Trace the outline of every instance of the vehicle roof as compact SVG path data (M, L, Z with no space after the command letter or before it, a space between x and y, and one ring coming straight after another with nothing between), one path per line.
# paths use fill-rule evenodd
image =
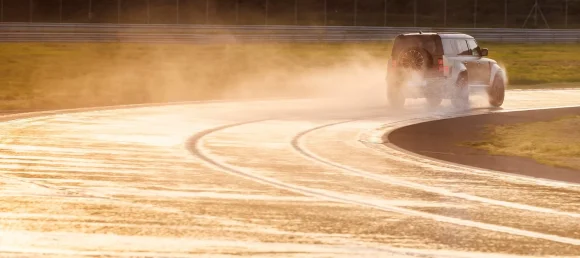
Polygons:
M419 32L415 33L409 33L399 34L404 36L411 35L415 36L419 35L423 35L427 36L432 35L437 35L441 38L445 38L464 39L473 39L473 37L469 35L463 33L453 32L445 32L441 33L433 32Z

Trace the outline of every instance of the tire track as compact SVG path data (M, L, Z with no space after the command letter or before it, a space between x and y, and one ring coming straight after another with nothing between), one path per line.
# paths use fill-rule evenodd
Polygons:
M90 193L86 191L81 191L67 187L58 186L39 182L39 180L27 179L20 177L7 175L6 173L0 173L0 178L12 182L39 187L50 190L52 193L69 197L102 199L116 203L128 204L132 206L150 209L156 211L167 211L167 209L144 204L140 204L112 197L102 194L94 193ZM45 121L58 114L48 113L50 115L44 116L13 120L6 122L2 122L5 124L18 124L30 121L34 122ZM23 130L23 128L31 125L25 123L17 127L18 130ZM14 116L19 116L18 114Z
M466 200L495 205L516 209L528 211L546 213L554 215L561 215L580 219L580 214L576 213L562 211L546 208L516 203L497 200L477 196L464 193L453 192L444 188L434 187L399 179L386 175L378 174L354 168L334 162L319 156L310 151L304 146L303 141L304 137L313 132L319 130L329 127L357 121L355 120L350 120L320 126L304 131L298 134L293 138L291 143L294 149L300 154L310 160L342 171L347 174L359 176L366 178L393 185L401 186L446 196L451 197L460 198Z
M107 201L107 203L114 203L136 207L158 212L180 214L186 219L197 220L200 216L190 212L182 210L178 208L165 205L152 204L148 204L116 197L110 196L105 193L95 192L89 190L74 188L58 186L48 183L40 182L34 179L28 179L15 176L11 176L4 173L0 173L0 177L7 181L50 189L47 193L51 196L55 196L67 198L75 198L102 199ZM226 217L219 217L220 221L225 225L243 225L252 227L248 232L253 232L277 235L295 235L316 240L324 239L314 234L295 234L292 232L282 231L272 227L250 223L241 222L234 219L229 219ZM368 250L385 251L378 248L365 247L361 245L352 248L363 248ZM111 255L124 255L123 251L110 251L106 252ZM11 250L17 253L34 253L34 250L22 251L24 250ZM48 253L58 253L64 250L53 249L48 251ZM121 225L117 223L103 223L102 226ZM250 121L235 123L234 125L252 123L257 121ZM87 253L82 251L71 251L70 254L76 254ZM171 255L179 255L174 253L163 253L162 256ZM10 252L10 249L3 249L0 253ZM232 125L228 125L216 127L218 128L231 127ZM65 225L71 221L64 221ZM433 257L424 255L420 257ZM207 130L216 130L214 128ZM95 170L96 173L101 170ZM0 236L0 244L2 240Z
M77 187L72 187L60 186L44 182L34 179L10 175L6 173L0 173L0 178L15 185L26 185L45 189L49 190L46 194L67 198L81 198L106 200L107 202L120 204L147 209L153 211L165 213L176 213L184 215L188 218L196 218L194 214L175 208L162 205L147 204L111 196L105 193L97 192L86 189L80 189ZM15 167L20 166L26 169L32 165L52 164L65 165L65 168L47 168L42 171L58 171L69 170L73 172L79 168L66 169L66 165L75 165L76 168L79 164L67 163L70 160L83 160L79 159L56 158L57 163L52 157L49 162L36 161L24 162L18 162L20 155L9 155L1 154L2 158L9 159L13 161L0 162L1 163L16 163ZM19 132L27 127L31 126L30 122L35 123L43 123L47 120L59 115L64 115L59 113L55 114L50 113L49 115L29 118L11 120L2 123L9 126L14 125L16 132ZM96 173L104 171L103 167L120 168L119 166L105 166L101 164L94 166L89 164L85 168L83 165L83 171L87 171ZM117 169L104 172L124 172L121 165L121 169ZM0 164L0 168L9 168L8 165L4 166ZM88 148L93 152L95 148ZM111 151L104 151L109 155ZM184 167L188 164L184 162Z
M318 194L312 191L305 191L301 190L297 187L272 179L267 178L254 175L239 170L229 165L216 161L203 151L203 148L200 146L204 137L208 136L216 132L235 127L255 123L264 122L272 119L259 119L250 121L235 123L217 127L199 132L188 139L187 144L188 150L195 156L202 160L210 166L234 176L241 177L256 182L297 193L312 197L317 197L332 201L337 201L335 198L325 198L324 194ZM387 248L378 248L377 250L384 252L388 252L394 255L402 255L416 257L434 257L434 256L421 253L415 253L410 251L404 252ZM351 204L343 201L338 201L338 202ZM446 256L437 256L441 258Z
M217 160L203 147L203 139L208 136L216 132L230 128L246 124L259 122L269 120L263 119L250 122L237 123L219 127L203 131L191 137L188 141L188 147L190 152L205 162L210 166L225 173L254 181L263 184L272 186L281 189L324 200L370 208L416 217L420 217L462 226L470 227L533 238L580 246L580 240L576 239L547 234L524 230L503 226L496 225L460 219L439 215L388 205L379 205L344 197L340 193L296 185L287 183L271 178L257 175L243 168L239 168Z
M469 254L460 254L456 253L452 254L447 253L438 255L434 255L433 250L429 251L422 251L422 249L412 249L408 253L398 248L390 248L390 243L392 242L387 243L389 246L386 246L386 248L382 248L382 246L376 246L370 242L366 241L373 241L368 239L363 240L363 242L359 242L355 240L336 240L332 237L328 238L330 236L325 233L296 233L292 231L286 231L278 229L273 226L269 226L269 224L259 223L255 224L251 222L247 224L244 222L240 221L235 218L231 219L232 217L227 216L221 217L218 214L218 217L207 216L209 218L216 218L224 222L219 224L224 225L228 223L238 223L240 225L244 226L244 229L248 227L247 231L254 234L268 230L277 230L275 234L286 235L290 235L293 237L304 234L308 234L309 240L329 240L327 241L322 241L329 245L338 244L344 248L357 249L362 252L366 251L377 252L377 251L387 253L398 254L405 253L402 255L408 255L427 257L431 257L435 256L440 257L469 257L473 255ZM240 115L236 114L235 120L230 120L226 118L214 119L215 115L215 111L210 110L206 115L205 113L200 116L193 116L193 118L186 117L182 115L174 119L182 119L178 121L187 121L187 123L179 123L180 127L182 127L181 132L185 127L185 134L181 135L179 141L180 139L179 145L183 145L183 140L184 138L189 140L192 132L197 133L196 135L202 135L205 131L206 135L205 136L210 135L214 132L228 128L245 124L263 121L272 119L273 118L262 120L251 121L241 122L236 124L222 125L228 123L232 123L236 121L240 121L244 118L237 117ZM138 200L127 199L121 196L117 196L113 193L108 191L101 191L97 190L100 188L94 188L95 190L92 189L95 185L85 188L84 186L80 187L76 187L72 186L71 189L78 191L79 194L86 194L87 199L95 198L99 198L94 196L89 195L93 193L97 195L103 195L107 201L94 200L100 203L108 203L106 202L128 204L132 206L136 206L154 210L165 213L166 214L161 216L173 216L172 213L180 213L184 215L177 217L182 217L186 219L191 217L192 218L197 219L201 216L205 216L206 215L197 215L195 211L185 210L187 209L181 210L179 206L175 206L171 204L166 203L156 202L151 204L147 203L142 203ZM230 164L232 163L226 163L220 160L221 155L217 155L212 151L214 150L209 148L205 149L203 143L208 141L204 141L203 134L200 138L193 142L194 145L197 145L200 141L202 144L200 149L209 159L214 161L218 163L218 166L214 165L206 160L201 160L194 157L195 163L195 167L199 166L202 169L207 172L211 171L212 175L217 176L221 178L227 178L229 182L232 178L235 180L241 176L244 177L244 176L239 174L240 172L258 176L258 180L254 179L248 181L248 183L255 182L261 183L265 185L272 185L267 182L259 181L260 178L264 179L260 175L253 171L248 169L236 167ZM331 192L324 190L324 188L329 189L333 188L329 188L317 186L312 186L312 188L305 187L300 183L296 183L296 185L287 182L283 182L277 181L280 182L282 187L293 187L295 191L294 192L303 195L316 197L319 201L320 199L325 200L330 200L338 204L335 206L343 206L339 204L341 203L351 205L352 205L356 211L356 207L362 208L366 207L374 208L380 212L377 213L382 214L379 210L384 210L391 207L391 205L399 205L397 204L393 204L389 203L385 204L381 203L377 205L370 203L370 206L368 200L363 200L360 202L356 199L349 197L344 198L342 191L335 192ZM151 151L146 153L151 154L151 159L142 157L144 155L140 155L137 157L131 157L131 161L123 161L125 165L117 167L122 170L125 166L129 170L133 169L131 164L138 163L141 159L144 161L150 161L150 163L161 166L164 166L155 161L163 161L169 164L169 163L176 162L174 163L182 162L183 166L190 166L187 168L191 168L193 162L187 162L188 158L192 152L190 151L192 144L187 146L188 153L183 153L185 154L184 159L180 161L181 160L175 159L175 160L167 158L162 158L164 159L159 158L159 154L163 153L158 153L155 149L151 149ZM125 116L125 111L119 111L124 115L121 117L114 118L114 114L105 114L100 116L109 118L99 122L95 122L96 127L100 126L114 124L125 125L128 123L130 124L136 121L140 121L142 116L146 117L148 116L155 115L155 109L154 112L148 112L136 113L127 112L127 116ZM151 249L152 247L145 242L140 242L143 240L133 239L134 241L139 243L142 247L144 251L142 254L159 255L167 256L170 255L176 255L181 254L179 250L170 250L166 253L161 251L154 251L155 248ZM63 117L62 119L57 117L59 118L49 122L53 124L65 123L66 125L61 127L63 128L65 129L68 128L74 128L77 124L82 125L83 123L82 119L71 119L68 117ZM57 167L59 164L65 166L73 166L79 165L83 163L83 159L78 159L80 158L76 156L69 153L65 156L69 158L63 158L60 162L56 161L55 164ZM115 248L110 252L106 250L101 250L104 252L98 252L93 250L102 247L88 248L84 248L93 244L91 243L81 248L86 249L96 255L100 253L101 254L105 253L113 256L122 255L122 253L115 252L118 250L123 250L123 246L119 246ZM296 155L292 155L292 150L290 146L288 146L288 140L284 139L281 143L287 145L284 147L285 153L289 153L295 160L302 164L302 163L306 164L310 162L307 160L303 160L302 157ZM37 156L42 154L38 154L31 156L31 150L27 150L29 151L23 153L26 154L33 160L40 161L39 163L48 163L46 164L48 167L50 161L54 161L53 159L47 160L45 159L50 156L45 157ZM73 236L79 236L80 241L86 240L91 237L92 233L74 235L73 234L60 238L63 244L67 242L65 242L67 238L69 239ZM223 168L219 167L220 164L225 166L233 170L235 175L235 171L239 172L236 177L231 177L231 179L229 175L223 176L218 175L221 173L226 174ZM53 252L57 253L62 252L69 252L69 250L64 250L68 247L59 247L55 245L59 250L54 249L48 250L49 249L43 250L35 250L43 253ZM68 185L63 187L56 185L57 186L50 185L54 182L36 182L42 184L48 187L53 187L56 189L61 188L63 191L70 187ZM198 127L196 120L201 120L203 119L208 119L212 124L205 125L202 127ZM161 127L169 129L163 133L175 134L177 130L178 134L180 131L176 129L174 130L175 126L172 127ZM50 191L43 191L47 193L45 196L39 195L37 200L48 199L52 199L51 196ZM31 164L34 162L29 162L29 160L23 161L19 158L15 158L13 162L26 163L22 165L25 167L29 164ZM85 132L82 130L73 130L68 133L74 136L74 134L81 135ZM50 131L46 131L47 135L55 134L59 132L60 126L59 127ZM563 238L558 242L569 244L564 247L570 247L570 238L567 239ZM32 138L39 140L41 140L41 137L27 137L25 133L22 136L22 140L26 140ZM175 174L164 175L169 179L167 180L179 181L179 178L171 177ZM232 153L236 152L229 152L225 148L225 154L222 154L226 157L234 157ZM347 119L358 118L360 115L350 117L350 116L341 116L341 121L342 119L346 120ZM130 148L132 149L126 149L127 153L139 152L139 149ZM71 140L70 142L66 143L62 142L63 146L73 144L79 142L75 140ZM255 131L249 132L252 134L256 133L260 133L260 124L258 124ZM201 251L198 253L183 253L184 256L193 255L197 254L204 255ZM313 116L312 120L316 120L317 125L323 121L320 121L317 114L317 116ZM100 145L94 145L90 148L98 150L104 147ZM99 170L95 170L92 172L98 172L103 170L102 165L95 164ZM147 128L147 130L142 129L147 132L154 132L158 128ZM147 201L146 197L147 198L151 198L150 201L156 198L148 195L142 195L146 196L141 199ZM271 245L265 246L262 249L270 251L272 250L272 246ZM35 251L34 249L25 249L20 251L31 253ZM245 154L241 154L242 157L251 157L252 153L249 152ZM301 128L297 130L304 130L312 126L311 124L304 127L299 127ZM337 254L346 251L339 251L337 250L333 252L329 252L327 253ZM183 197L171 196L174 200L183 199ZM252 184L257 190L263 188L256 184ZM310 202L316 205L317 201L312 199L308 198ZM77 255L83 253L80 251L78 252L70 250L71 252ZM7 167L10 165L8 164L3 164L5 165L0 164L0 168ZM199 171L202 177L207 176L203 171ZM23 187L20 185L14 185L14 189L18 190L19 187ZM252 141L247 141L242 145L252 144ZM426 218L421 214L415 215L420 218ZM130 135L126 134L118 134L126 137L130 137ZM544 236L553 237L558 237L552 235L544 234ZM399 213L408 215L405 210L404 210ZM310 191L309 194L311 195L306 195L303 191ZM165 114L169 110L165 109L161 111ZM111 131L110 134L117 135L117 132ZM184 152L183 147L179 147L179 151ZM23 179L25 181L30 180L34 183L34 179ZM307 118L301 117L297 117L303 121ZM266 158L276 158L272 155L270 156L266 156ZM326 248L329 246L323 246L323 244L320 244L321 248ZM155 194L159 195L159 192L151 192L151 194ZM211 252L219 253L219 251L209 250ZM267 163L269 161L265 158L263 162ZM191 176L191 174L183 176L183 178ZM69 198L73 198L72 193L71 196L63 196ZM230 247L231 244L228 243L227 246L225 243L224 246ZM150 242L159 240L156 238L151 238L154 240ZM146 249L150 249L151 252L145 252ZM212 171L214 170L210 168L216 168L217 167L217 171ZM304 109L311 109L309 105ZM20 155L19 153L15 153L15 157ZM19 182L23 178L17 177ZM471 218L467 218L467 222L470 222ZM113 245L115 245L113 241L108 241ZM4 155L8 158L13 155ZM382 112L381 116L385 116L384 112L380 111ZM148 226L143 225L143 230ZM205 128L217 127L212 129L207 129ZM340 172L336 173L340 178ZM17 193L14 197L19 198L18 195ZM110 226L115 227L114 222ZM199 228L205 227L203 226L208 227L208 225L204 225ZM172 238L171 241L176 241L175 238ZM98 160L98 158L91 157L95 160ZM258 109L262 109L264 107L260 106ZM260 140L260 137L254 138L255 139ZM99 141L99 138L96 138L95 141ZM275 201L284 202L278 199ZM10 238L9 233L6 239ZM196 130L191 130L193 126ZM142 212L147 212L144 208ZM529 235L526 231L522 232ZM547 238L543 238L536 242L542 242L538 241ZM51 115L52 118L57 115ZM89 167L89 163L87 163L86 166ZM314 165L313 167L318 167L318 165ZM189 190L189 188L183 190L185 191ZM401 120L402 117L396 118ZM134 132L138 133L139 129ZM285 189L278 186L277 188ZM105 190L110 188L104 187ZM126 192L127 193L133 193L130 191ZM39 235L44 233L38 232ZM147 119L147 120L155 121L151 119ZM142 125L146 125L143 121ZM322 156L326 152L322 152ZM236 199L235 202L239 198L231 198ZM372 205L378 206L376 207L372 207ZM234 231L241 229L233 229ZM229 120L224 122L224 119ZM109 146L105 146L104 145L105 149ZM367 170L372 171L372 168ZM210 224L209 227L214 227ZM247 249L247 246L242 247ZM424 113L422 117L426 116ZM373 210L366 210L371 212ZM288 135L291 136L295 133ZM159 218L155 217L154 220ZM82 113L80 117L83 117ZM277 113L276 116L280 116ZM161 119L155 119L158 121ZM191 118L191 121L187 120ZM214 122L220 122L215 124ZM106 141L111 139L105 139ZM113 159L115 157L109 157ZM10 163L9 161L4 163ZM0 173L1 177L3 173ZM7 176L11 176L8 173ZM24 181L19 183L25 183ZM131 185L125 185L129 187ZM63 197L62 195L57 197ZM109 199L113 197L115 199ZM448 216L445 213L444 216ZM124 214L119 216L125 216ZM227 224L230 226L233 224ZM51 237L49 234L47 237ZM136 252L135 255L139 255ZM253 119L251 118L245 118L248 119ZM151 184L154 186L155 183ZM313 111L308 111L311 113ZM364 111L360 113L365 113ZM151 116L154 118L156 116ZM84 166L86 164L83 164L83 168ZM151 169L156 169L152 167ZM291 172L290 170L286 172ZM317 178L312 178L315 180ZM442 219L438 221L443 221ZM240 113L244 113L243 111ZM216 219L212 219L212 221ZM448 223L448 227L450 226ZM465 230L467 228L462 229ZM392 243L395 245L396 243ZM415 248L415 246L411 247ZM210 151L212 152L205 152ZM173 119L173 117L170 118ZM397 206L394 207L397 208ZM170 236L167 237L170 238ZM536 238L542 238L538 237ZM414 118L417 119L419 118ZM115 129L110 129L111 130ZM212 139L213 141L213 136ZM205 139L208 140L210 139ZM39 144L42 145L44 144ZM106 152L109 153L111 152ZM146 176L148 175L143 175ZM242 180L237 180L240 181ZM24 193L26 192L21 192ZM184 197L187 198L189 197ZM434 221L429 221L432 222ZM131 223L133 222L128 222ZM436 224L438 223L433 223ZM309 231L304 231L307 232ZM534 233L536 232L531 232ZM220 234L222 233L217 233ZM270 233L273 234L275 233ZM285 241L287 240L282 240ZM544 244L546 243L541 243ZM571 243L574 244L576 243ZM138 252L140 251L135 251ZM270 253L272 252L267 252ZM87 254L89 253L84 253ZM485 257L487 256L482 256Z
M366 147L387 155L388 155L388 159L430 169L434 167L446 169L449 173L453 173L471 175L498 179L497 178L501 177L501 180L517 183L531 183L544 186L559 188L570 188L580 192L580 184L534 177L484 169L484 168L475 167L457 164L440 160L414 153L411 153L392 144L393 143L376 144L364 141L359 141Z
M428 169L434 167L450 170L449 172L488 177L493 178L497 178L501 176L502 180L519 183L523 182L529 182L543 186L572 188L580 190L580 184L553 180L528 176L489 170L481 168L468 166L447 162L407 151L396 146L384 139L386 135L398 128L414 124L446 119L489 114L489 112L481 113L469 113L461 114L425 117L417 118L416 121L407 120L402 120L389 124L385 124L376 129L378 135L368 135L358 141L366 147L387 155L387 158L396 161L408 163ZM498 110L491 113L504 113L524 111L578 107L578 105L566 105L562 106L538 108L515 108L507 110ZM382 142L379 144L366 140L370 138L381 138ZM547 91L545 90L521 90L524 91ZM470 168L467 171L466 167Z

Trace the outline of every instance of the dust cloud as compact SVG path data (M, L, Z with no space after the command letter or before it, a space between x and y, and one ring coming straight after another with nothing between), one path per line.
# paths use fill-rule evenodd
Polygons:
M386 73L390 47L388 43L364 43L360 44L340 43L270 43L266 44L233 42L229 44L121 43L64 44L48 43L33 46L44 55L32 56L34 65L31 69L30 88L27 96L31 101L31 107L41 109L68 108L144 103L157 103L204 100L233 100L290 98L295 99L316 98L329 105L352 109L374 107L387 108ZM416 101L409 99L409 104Z
M348 58L339 62L320 67L314 67L288 70L283 68L272 67L257 74L246 74L243 79L236 83L232 91L226 92L222 95L226 98L251 97L266 97L270 96L283 97L318 98L340 101L346 105L367 104L372 103L379 104L384 101L385 94L385 80L386 72L383 60L372 56L368 53L363 51L353 51L348 54Z
M369 105L385 105L386 97L385 81L387 52L386 45L326 44L212 44L202 45L164 44L101 43L97 44L43 44L44 49L57 52L52 58L39 60L32 72L33 104L40 108L65 108L74 107L219 99L318 98L339 102L346 106Z

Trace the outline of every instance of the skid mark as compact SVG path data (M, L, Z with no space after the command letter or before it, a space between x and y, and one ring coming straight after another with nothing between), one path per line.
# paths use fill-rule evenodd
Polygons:
M30 140L26 143L22 142L22 146L38 145L21 150L19 146L12 144L5 144L4 155L13 157L12 161L0 165L4 171L20 171L21 174L0 173L6 182L11 182L15 185L9 189L3 188L4 196L53 197L49 199L64 198L69 199L73 196L81 197L90 200L100 199L110 203L115 203L129 207L137 207L159 212L177 213L187 217L192 217L179 209L162 205L151 205L136 197L153 199L158 198L200 198L223 199L234 198L238 200L267 200L271 199L280 200L305 201L306 200L289 196L246 195L240 194L228 194L216 192L198 193L193 193L177 191L150 191L128 187L126 183L118 188L107 188L105 183L98 187L72 186L79 183L85 184L89 182L94 185L99 181L89 180L89 176L76 180L66 179L26 178L21 175L42 175L41 171L52 172L54 177L59 173L80 171L97 175L104 173L117 174L137 174L141 176L146 176L157 173L159 179L165 170L171 168L183 174L192 172L191 169L184 169L192 166L196 162L187 162L172 154L165 157L171 157L180 162L178 167L164 166L164 170L144 166L132 168L124 166L112 167L108 170L94 166L72 166L80 163L71 163L71 159L60 163L44 162L50 164L41 164L30 162L17 163L19 155L38 160L38 156L31 156L30 152L49 153L56 156L60 154L56 150L64 148L45 149L41 146L46 142L39 138L27 139L21 136L19 140ZM229 220L225 217L215 218L218 225L233 225L236 220ZM253 233L269 227L263 225L258 226L252 223L242 223L254 229ZM146 150L140 149L140 152L153 156L164 153L163 149L158 152L151 152L151 146ZM155 159L143 159L139 160L129 159L133 161L155 161L159 160L170 161L162 157ZM75 155L74 161L82 160L93 156ZM101 146L86 147L89 154ZM132 148L127 150L127 154L135 155L136 149ZM42 127L46 125L46 120L33 126ZM50 145L59 141L57 137L46 144ZM206 190L220 190L214 186L208 186ZM43 159L53 161L50 156L44 156ZM112 155L119 155L119 153L112 153L108 151L103 152ZM39 193L38 187L46 190ZM119 177L110 179L118 181ZM203 188L198 188L197 191L203 191ZM245 193L253 193L246 189ZM24 127L29 128L34 127L29 125ZM128 161L129 165L136 164ZM185 152L185 156L192 157ZM10 222L8 218L3 222ZM98 142L103 139L94 139Z
M265 177L250 178L258 172L232 166L218 161L215 155L204 154L219 164L212 164L206 160L193 157L183 149L183 140L193 132L205 130L210 127L272 115L276 116L286 111L269 111L269 105L278 107L282 101L269 102L201 104L170 107L151 107L68 114L55 114L44 117L1 123L4 147L0 157L2 197L1 205L13 213L0 213L0 223L7 225L32 226L43 221L48 228L52 225L77 231L74 227L94 228L96 231L80 233L32 232L2 229L0 236L0 253L15 256L49 254L56 257L90 255L133 256L199 256L204 254L278 257L301 256L341 257L365 256L372 257L495 257L493 253L460 252L432 250L434 244L419 250L413 248L426 245L420 238L408 239L402 234L397 239L384 230L382 222L410 224L400 230L410 234L419 227L411 217L425 218L423 213L409 214L410 206L425 212L432 208L448 213L447 209L472 209L471 205L439 201L368 198L363 201L359 196L306 187ZM366 229L372 232L356 236L336 234L295 232L312 218L312 212L323 212L320 222L308 224L308 230L342 230L335 213L338 207L348 207L353 210L343 220L356 229L357 221L373 217L368 214L390 214ZM520 252L571 253L570 240L547 235L528 236L534 232L518 231L533 250ZM77 218L57 215L69 212L70 203L79 204L118 205L115 215L103 212L101 216L82 215ZM235 217L232 212L206 217L203 225L193 223L205 219L196 212L206 213L206 206L200 207L202 202L212 203L217 211L227 211L227 207L238 207L234 211L247 209L248 217ZM281 110L300 108L305 113L315 113L319 111L316 101L295 101ZM445 216L429 219L430 225L421 230L450 230L451 226L444 224ZM150 237L101 235L99 229L111 227L110 232L123 232L127 234L150 234ZM480 235L472 228L452 226L465 239ZM194 231L206 232L198 237L178 237L181 230ZM283 215L291 213L287 209L298 210L305 213L301 221ZM175 229L175 235L154 237L159 234L168 234L159 223L166 223ZM455 242L452 248L486 250L487 246L465 246ZM214 237L228 234L228 230L246 233L225 240ZM484 241L507 236L485 232ZM225 140L220 145L235 148L244 146ZM284 223L295 223L295 228L276 230ZM521 239L508 235L506 241L513 244ZM408 249L384 247L391 244L413 247ZM544 241L545 237L568 244L559 244ZM288 244L304 240L299 236L314 244ZM264 149L278 147L269 143L262 143ZM143 216L128 211L139 207ZM357 117L369 110L353 110ZM320 116L312 115L311 121L321 122ZM280 212L260 217L275 208ZM394 209L400 216L381 211ZM291 203L296 206L277 207L281 203ZM269 234L286 237L274 238L260 234ZM498 229L513 233L512 229L503 227ZM252 158L252 152L239 158ZM241 176L251 180L235 180ZM332 115L337 120L346 118ZM288 153L294 151L287 145ZM121 220L125 215L131 220ZM154 231L147 231L149 224ZM268 155L266 151L256 155ZM500 253L499 257L511 257ZM298 122L307 119L298 117ZM51 211L57 214L43 214Z
M438 221L464 226L522 236L542 239L562 243L574 245L580 245L580 240L518 229L472 221L432 214L394 206L382 205L378 205L355 199L345 198L343 194L326 190L310 188L300 186L286 183L272 178L261 176L241 168L217 161L210 156L203 146L203 138L215 132L237 126L242 125L241 123L227 126L216 128L196 134L189 140L191 152L214 167L227 173L279 188L313 197L317 197L326 200L350 204L392 212L403 214L410 216L426 218Z
M358 169L334 162L319 156L308 150L303 143L303 139L310 133L325 128L354 121L345 121L343 122L333 123L316 127L300 133L292 139L292 145L298 153L315 162L321 163L328 166L339 169L346 173L356 175L386 183L401 186L407 187L446 196L459 198L467 200L496 205L517 209L567 216L580 219L580 214L576 213L566 212L551 209L516 203L497 200L471 195L463 193L453 192L447 189L420 184L400 179L386 175L378 174Z
M494 258L498 257L509 258L527 257L531 258L544 256L524 256L490 253L466 252L442 250L424 250L408 248L388 248L378 245L338 245L275 243L263 243L247 241L234 241L210 239L125 236L115 236L96 234L64 233L40 233L24 231L6 232L13 243L25 242L35 245L23 247L12 247L0 246L0 255L5 256L38 255L59 257L100 256L129 257L195 257L211 255L211 257L239 257L243 256L260 257L389 257L397 258L410 257L428 258L432 257L453 258ZM123 246L123 250L115 249L119 245ZM70 239L82 239L82 241L70 241ZM144 244L151 250L142 249Z
M460 174L465 174L481 176L492 178L499 178L504 181L519 183L525 182L545 186L560 188L560 187L580 190L580 184L537 178L514 174L475 168L471 167L467 169L465 166L442 161L410 153L399 148L388 142L385 136L390 132L398 128L418 123L432 121L447 118L451 118L474 115L472 113L467 114L444 116L433 116L423 117L415 120L399 121L382 125L360 134L359 142L369 148L388 154L386 157L395 161L403 162L427 169L436 170L443 170Z

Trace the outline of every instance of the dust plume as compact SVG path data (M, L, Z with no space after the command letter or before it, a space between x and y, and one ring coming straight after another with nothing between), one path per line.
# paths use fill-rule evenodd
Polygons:
M385 67L383 59L372 55L367 52L358 50L347 50L344 54L344 59L324 65L309 67L299 62L287 60L275 60L270 67L255 73L245 74L239 82L234 83L233 90L225 92L222 96L228 98L235 97L258 97L271 96L282 97L323 98L341 100L347 105L364 102L383 100L385 95Z
M31 106L38 108L60 108L141 103L181 101L215 99L293 98L330 98L343 101L345 105L364 104L384 102L387 49L387 44L228 44L195 45L169 44L96 43L92 44L31 44L34 51L52 54L35 56L29 79Z

